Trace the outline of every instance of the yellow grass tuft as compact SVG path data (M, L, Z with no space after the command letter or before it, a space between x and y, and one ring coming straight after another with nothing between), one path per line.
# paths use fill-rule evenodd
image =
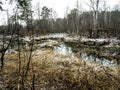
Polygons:
M32 87L33 75L35 75L34 80L34 82L35 90L39 90L43 89L48 90L119 90L120 88L120 68L119 66L113 67L107 67L93 63L86 62L81 60L77 58L76 57L72 59L67 56L54 53L50 50L45 50L40 52L43 52L39 54L33 56L32 61L30 65L30 69L27 77L25 77L25 86L23 86L27 89L29 89ZM17 71L17 62L16 55L9 55L9 58L12 61L6 61L3 71L0 72L0 83L1 83L0 88L9 89L13 89L17 88ZM26 61L23 63L22 64L21 77L22 79L22 75L25 69ZM1 82L1 77L3 79ZM22 60L24 58L23 56ZM6 56L7 57L8 59L8 56ZM13 61L12 59L13 57ZM6 86L5 84L6 82Z

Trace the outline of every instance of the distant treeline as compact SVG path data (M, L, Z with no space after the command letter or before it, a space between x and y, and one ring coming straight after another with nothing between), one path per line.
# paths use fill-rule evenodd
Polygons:
M94 26L93 25L93 11L87 12L79 12L78 9L74 9L69 12L71 13L66 13L66 16L63 18L56 18L50 17L51 13L51 10L49 8L45 7L43 7L41 13L40 18L38 19L33 19L32 21L32 25L24 26L21 24L13 23L13 19L11 16L9 19L8 25L4 25L0 26L0 34L2 34L5 30L7 31L6 34L10 34L15 28L16 30L15 32L17 33L17 28L19 28L21 34L25 34L28 33L28 30L26 33L27 28L30 27L29 30L29 33L31 28L33 29L34 33L35 34L39 35L39 34L56 33L68 33L81 35L85 35L89 37L91 35L89 35L92 31L90 30L92 30ZM102 11L98 13L98 17L97 28L105 29L109 29L109 31L113 37L119 37L120 33L120 12L119 10L115 10L113 11Z

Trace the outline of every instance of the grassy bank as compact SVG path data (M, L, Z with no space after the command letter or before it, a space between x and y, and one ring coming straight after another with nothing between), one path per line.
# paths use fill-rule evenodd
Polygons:
M25 78L24 82L24 86L26 90L34 88L33 87L33 82L35 90L119 90L120 88L120 68L119 66L113 67L107 67L93 63L86 62L79 59L77 57L71 58L68 56L58 55L60 54L55 53L50 50L43 50L45 51L40 51L42 52L38 54L34 54L30 67L28 74ZM0 71L0 89L5 90L5 89L10 90L16 89L17 87L18 80L17 59L17 55L13 54L14 55L6 55L6 63L2 71ZM23 75L26 68L26 63L25 59L22 54L21 57L22 55L21 62L22 62L21 65L21 87L23 87L22 80Z

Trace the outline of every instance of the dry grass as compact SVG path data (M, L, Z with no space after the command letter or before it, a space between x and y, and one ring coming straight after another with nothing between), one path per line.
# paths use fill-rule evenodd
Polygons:
M31 67L25 81L25 85L26 89L31 88L31 84L33 77L33 73L35 76L34 80L35 86L35 90L119 90L120 88L120 67L107 67L88 62L82 61L77 58L72 59L67 56L60 55L52 52L50 50L47 50L43 51L38 55L34 55L33 60L30 67ZM17 88L17 82L18 78L17 73L17 58L16 60L14 59L18 56L13 54L14 55L8 55L10 56L5 59L10 61L6 61L6 63L3 70L1 71L0 72L0 89L5 89L9 90ZM26 62L25 61L22 65L21 76L25 68L23 65L25 65ZM33 65L33 69L32 67Z

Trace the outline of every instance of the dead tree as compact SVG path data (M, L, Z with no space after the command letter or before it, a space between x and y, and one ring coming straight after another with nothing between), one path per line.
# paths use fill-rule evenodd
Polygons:
M90 4L87 3L87 4L90 8L91 11L92 9L93 15L93 29L97 29L98 25L98 20L99 8L100 0L89 0L90 2Z
M3 36L2 41L3 43L1 51L1 58L0 56L1 60L1 71L4 65L4 57L6 52L9 48L11 44L14 37L13 37L15 32L15 28L17 27L15 27L12 32L10 36L11 36L9 40L8 39L8 43L6 43L6 32L7 31L3 30ZM7 12L8 26L7 30L8 28L8 32L10 30L9 25L9 14L7 9L6 13ZM15 26L16 26L16 25L15 24Z

